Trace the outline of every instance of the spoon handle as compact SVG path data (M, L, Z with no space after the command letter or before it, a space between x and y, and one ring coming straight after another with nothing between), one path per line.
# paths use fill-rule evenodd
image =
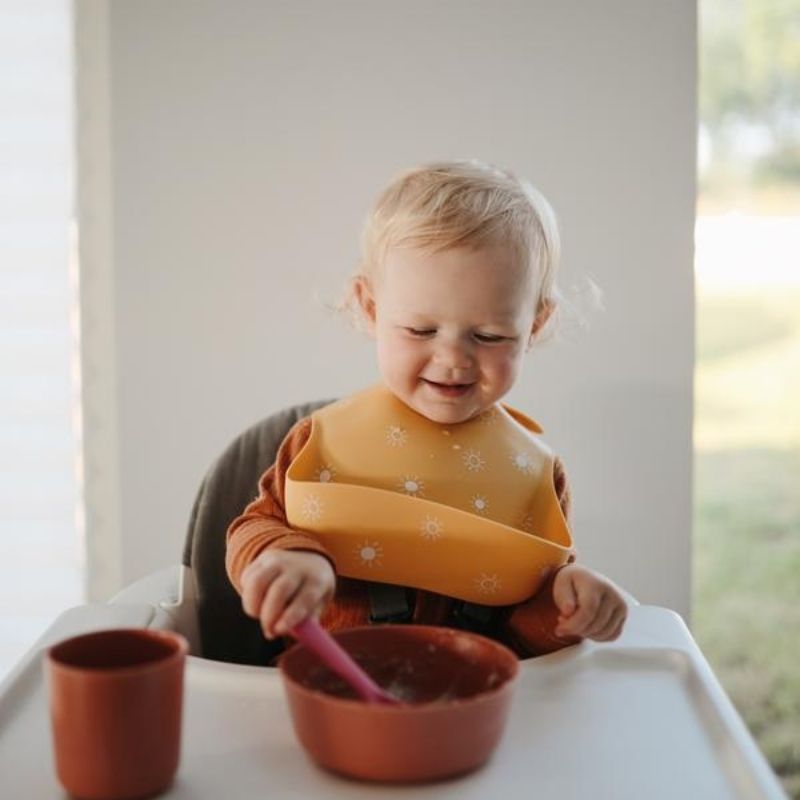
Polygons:
M295 626L292 632L295 638L311 650L333 671L348 683L362 699L371 702L398 704L399 700L378 686L326 630L312 617L307 617L304 621Z

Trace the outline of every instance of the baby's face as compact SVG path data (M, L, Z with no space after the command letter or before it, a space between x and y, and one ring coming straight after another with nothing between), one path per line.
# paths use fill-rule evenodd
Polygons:
M509 249L496 247L477 250L458 248L434 254L402 247L390 251L372 288L362 285L358 293L376 339L379 369L387 386L406 404L429 419L446 424L462 423L486 410L509 391L519 374L522 358L530 340L534 318L534 287L527 271L517 266Z

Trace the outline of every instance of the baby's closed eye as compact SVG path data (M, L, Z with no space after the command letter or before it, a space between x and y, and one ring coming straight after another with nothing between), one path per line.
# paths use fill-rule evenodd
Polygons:
M480 332L478 331L473 334L474 338L479 342L486 344L490 344L512 341L516 338L504 335Z
M437 332L435 328L421 328L405 326L404 329L409 335L419 338L426 338L432 336Z

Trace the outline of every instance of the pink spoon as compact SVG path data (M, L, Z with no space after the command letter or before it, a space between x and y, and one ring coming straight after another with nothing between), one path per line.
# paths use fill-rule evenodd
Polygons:
M369 702L399 705L401 701L377 685L325 629L313 617L308 617L291 631L293 636L312 651L334 672L349 684L363 700Z

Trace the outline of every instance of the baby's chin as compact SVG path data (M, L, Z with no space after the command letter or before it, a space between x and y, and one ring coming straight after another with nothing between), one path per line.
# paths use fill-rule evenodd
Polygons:
M409 405L420 414L429 420L436 423L446 425L454 425L466 422L479 416L486 409L471 407L459 407L458 405L434 404L423 402L412 402Z

